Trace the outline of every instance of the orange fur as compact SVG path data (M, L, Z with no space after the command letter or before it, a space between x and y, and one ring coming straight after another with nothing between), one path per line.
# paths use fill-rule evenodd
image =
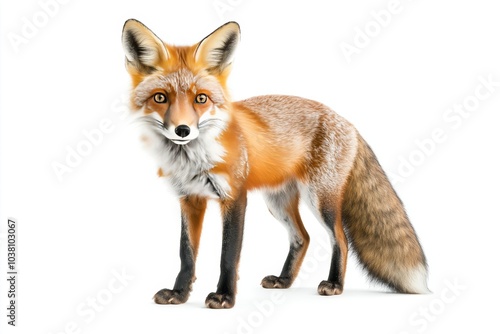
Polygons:
M181 199L181 207L182 211L188 216L184 217L189 224L188 231L190 240L193 246L194 257L196 258L198 252L200 237L201 236L203 219L206 210L207 204L207 200L203 198L193 197L188 198Z

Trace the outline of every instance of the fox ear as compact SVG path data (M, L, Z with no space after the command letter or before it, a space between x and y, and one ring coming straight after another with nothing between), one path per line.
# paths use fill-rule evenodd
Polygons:
M124 25L122 35L122 41L127 63L127 67L130 72L130 66L136 69L137 71L148 74L157 70L162 62L168 59L168 52L163 43L153 32L140 22L134 19L128 19Z
M240 39L240 26L235 22L228 22L217 29L205 38L197 45L195 53L195 61L204 64L209 72L216 71L220 73L230 65L233 59L233 54Z

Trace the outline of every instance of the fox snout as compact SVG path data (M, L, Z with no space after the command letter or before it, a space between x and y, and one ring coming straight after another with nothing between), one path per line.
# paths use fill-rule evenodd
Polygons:
M164 116L163 124L166 131L164 135L176 144L180 145L184 145L197 138L199 134L198 127L198 123L199 117L195 110L190 106L188 102L178 97L177 100L171 104L169 106Z
M165 122L164 125L164 136L169 139L176 144L180 145L184 145L197 138L199 134L197 123L190 125L184 124L176 125L171 123Z
M174 131L176 134L182 138L183 138L187 137L190 133L190 127L186 125L183 124L176 127Z

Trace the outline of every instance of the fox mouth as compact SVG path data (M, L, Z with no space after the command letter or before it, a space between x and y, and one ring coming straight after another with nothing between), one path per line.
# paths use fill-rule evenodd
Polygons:
M198 137L198 134L188 136L190 137L183 138L179 136L172 134L173 131L169 131L164 125L163 121L154 118L150 116L143 116L139 119L150 127L153 131L177 145L185 145ZM198 129L195 130L198 131Z
M188 139L170 139L172 142L178 145L184 145L190 142L192 140Z

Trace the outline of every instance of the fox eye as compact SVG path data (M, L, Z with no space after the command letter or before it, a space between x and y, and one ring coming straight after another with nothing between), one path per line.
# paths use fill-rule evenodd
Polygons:
M207 95L202 93L203 94L198 94L195 98L195 103L199 104L203 104L207 102L208 98Z
M161 93L156 93L153 97L154 101L157 103L165 103L167 102L167 98L165 94Z

